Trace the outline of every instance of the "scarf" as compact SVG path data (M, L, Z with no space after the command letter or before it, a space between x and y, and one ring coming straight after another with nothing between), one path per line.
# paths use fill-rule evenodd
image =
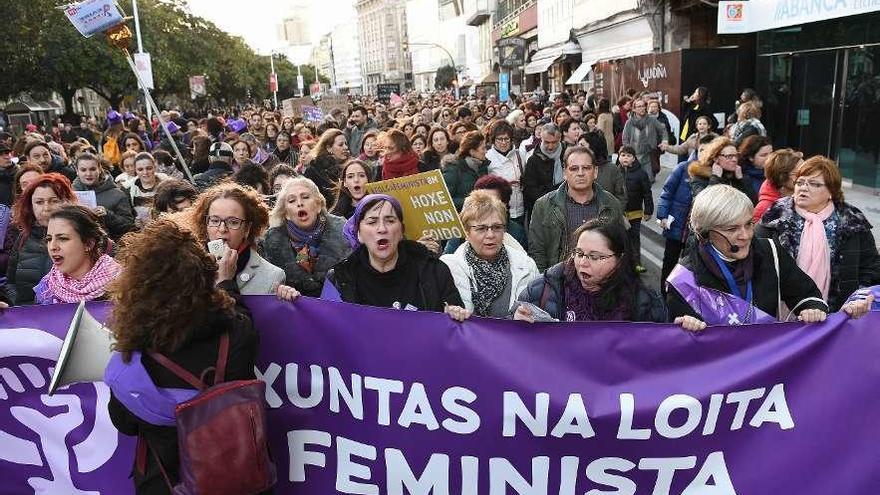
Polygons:
M797 258L797 265L815 281L822 294L823 299L827 300L829 292L831 267L830 262L830 249L823 222L828 219L835 211L834 203L830 201L819 213L812 213L799 207L795 206L795 210L805 221L801 235Z
M748 281L752 279L753 275L753 249L750 249L746 259L731 262L725 261L742 293L745 293L745 289ZM724 281L725 277L709 250L715 250L723 260L724 257L710 242L701 243L698 251L703 264L713 276L720 280Z
M63 273L55 265L49 272L47 281L52 297L63 303L74 303L84 300L89 301L99 298L105 294L106 286L122 272L122 266L109 256L105 254L100 256L91 269L79 281Z
M565 306L565 321L619 321L626 320L626 304L634 301L618 301L615 307L603 312L599 307L599 298L603 289L597 292L592 292L585 290L577 274L573 260L569 260L565 263L563 286Z
M466 165L475 172L478 172L483 163L482 161L473 157L469 156L465 158Z
M293 221L287 221L287 231L291 246L296 254L296 262L305 272L312 273L320 252L319 246L326 226L326 219L322 214L311 230L300 229Z
M561 158L563 145L560 143L553 153L548 152L543 141L540 145L540 151L549 159L554 159L553 180L553 185L558 185L564 180L563 169Z
M394 159L388 159L387 157L382 160L382 171L383 179L388 179L406 176L415 174L419 172L418 168L419 156L413 151L403 154L399 157Z
M465 251L465 260L473 271L474 279L471 289L472 298L476 316L489 316L490 311L493 301L502 294L506 284L507 277L510 272L510 264L507 253L506 248L502 246L497 257L493 260L485 260L477 256L472 246L468 244Z

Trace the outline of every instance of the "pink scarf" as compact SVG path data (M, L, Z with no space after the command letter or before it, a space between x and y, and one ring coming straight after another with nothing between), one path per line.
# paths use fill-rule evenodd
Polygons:
M830 250L823 222L833 214L835 208L833 202L829 201L826 207L817 213L812 213L799 207L795 206L795 211L806 221L802 233L797 258L797 265L814 280L822 294L823 299L827 300L830 286Z
M71 277L58 270L55 266L50 270L47 282L53 297L62 303L74 303L83 300L89 301L99 298L104 295L106 286L121 273L123 267L107 254L101 256L91 269L85 276L78 280Z

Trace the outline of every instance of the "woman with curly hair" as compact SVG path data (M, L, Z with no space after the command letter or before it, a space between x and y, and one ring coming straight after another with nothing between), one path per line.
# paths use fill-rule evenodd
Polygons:
M61 303L76 303L84 300L89 301L103 298L108 284L120 274L121 266L108 255L112 244L97 215L84 206L74 205L67 205L51 214L48 222L46 240L52 268L40 281L34 289L36 303L43 305Z
M224 245L224 253L220 259L233 263L235 268L234 277L238 292L244 295L274 294L285 277L284 271L265 260L256 250L257 240L267 228L269 219L268 211L258 193L252 189L233 183L223 183L207 190L200 195L191 211L191 224L195 233L203 244L220 239Z
M125 271L111 284L109 292L113 307L109 325L115 336L115 352L105 372L105 380L112 392L108 408L111 421L121 433L138 438L149 455L137 455L132 475L136 494L170 493L169 485L179 480L179 456L175 414L176 405L195 396L198 391L158 363L154 356L158 353L197 377L216 364L221 345L229 346L225 377L227 381L253 379L259 346L259 337L248 314L224 289L232 280L223 280L223 271L202 246L194 233L168 219L159 219L150 223L140 232L127 235L118 257ZM156 260L175 260L167 264Z
M6 289L9 300L16 305L29 305L34 303L35 297L33 289L50 270L53 264L47 249L46 236L49 219L52 213L66 204L78 202L67 178L59 174L51 173L41 175L34 179L18 198L13 211L13 224L21 231L18 240L13 244L7 269L7 280Z

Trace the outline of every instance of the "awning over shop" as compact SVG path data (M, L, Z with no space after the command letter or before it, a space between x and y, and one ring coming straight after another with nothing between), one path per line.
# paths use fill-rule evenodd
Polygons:
M524 71L525 74L537 74L541 73L546 72L558 57L559 56L554 56L556 57L551 57L534 60L525 66Z
M483 85L484 84L497 84L499 81L499 74L496 72L491 72L483 78L482 79L479 84Z
M592 66L597 62L595 61L590 61L588 62L584 62L576 69L565 83L565 85L577 85L583 83L588 77L588 76L592 70Z
M597 61L626 58L653 52L653 32L648 21L645 17L639 17L609 27L588 32L582 32L577 35L580 45L584 47L583 54L583 59Z

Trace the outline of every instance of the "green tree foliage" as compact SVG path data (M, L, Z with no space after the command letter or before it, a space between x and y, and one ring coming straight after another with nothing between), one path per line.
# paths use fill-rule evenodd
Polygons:
M445 65L438 68L435 79L435 88L440 89L447 89L452 87L456 77L455 69L449 65Z
M137 82L121 52L108 44L104 36L98 35L86 40L71 25L57 6L66 3L61 0L0 0L0 9L4 14L4 29L0 30L0 60L4 60L4 70L0 72L0 98L5 99L23 92L37 93L55 90L64 98L66 108L70 109L74 91L87 86L106 99L116 108L124 98L137 96ZM208 100L215 103L231 103L243 101L247 92L258 101L269 97L268 76L270 69L269 57L256 54L242 39L224 32L211 22L191 14L183 0L141 0L139 4L144 50L151 54L155 88L152 95L158 102L174 97L182 101L189 101L189 76L206 75ZM276 56L275 65L279 81L279 98L291 97L296 91L296 67L284 58ZM314 81L314 67L301 66L306 85ZM132 53L137 46L132 40Z

